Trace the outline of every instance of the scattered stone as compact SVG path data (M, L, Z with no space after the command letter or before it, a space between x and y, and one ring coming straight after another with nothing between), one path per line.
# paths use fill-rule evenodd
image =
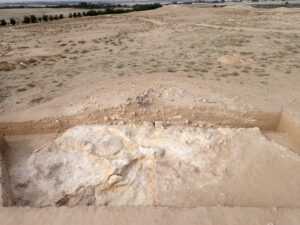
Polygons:
M19 63L19 64L21 68L25 69L29 66L28 65L22 62Z

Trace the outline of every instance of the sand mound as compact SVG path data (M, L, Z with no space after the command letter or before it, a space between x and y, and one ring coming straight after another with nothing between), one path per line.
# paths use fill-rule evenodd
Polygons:
M225 64L249 64L255 62L250 58L248 58L240 55L236 53L232 53L234 54L228 54L218 58L217 60L222 63Z

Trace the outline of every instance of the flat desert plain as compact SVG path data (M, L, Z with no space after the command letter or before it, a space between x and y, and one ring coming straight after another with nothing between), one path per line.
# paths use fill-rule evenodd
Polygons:
M197 4L188 6L172 5L149 11L61 20L52 22L4 27L0 29L0 133L4 135L2 149L5 154L2 158L6 168L1 178L6 181L2 188L4 207L0 209L0 224L32 224L32 217L39 224L99 224L99 219L104 224L236 224L295 225L300 224L300 9L279 8L273 9L256 9L248 5L232 5L214 8L202 8Z

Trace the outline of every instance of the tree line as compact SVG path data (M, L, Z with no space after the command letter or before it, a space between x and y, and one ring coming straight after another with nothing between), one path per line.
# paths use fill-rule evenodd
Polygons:
M134 5L131 9L123 9L105 8L105 10L101 10L97 11L95 10L91 10L82 13L80 12L69 13L68 18L74 18L86 16L95 16L109 14L118 14L127 13L135 11L140 11L156 9L157 8L162 7L162 5L158 3L153 3L155 4ZM34 15L26 16L23 17L22 23L25 24L42 22L46 22L56 20L64 19L64 15L63 14L57 15L48 15L44 14L44 15L38 17ZM5 26L9 24L12 25L16 25L17 23L16 19L12 18L10 18L9 23L4 19L0 19L0 26Z

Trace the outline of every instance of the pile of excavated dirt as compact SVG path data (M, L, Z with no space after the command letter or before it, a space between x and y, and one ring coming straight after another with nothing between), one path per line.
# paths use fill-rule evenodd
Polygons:
M55 140L36 150L27 158L11 166L9 171L11 182L12 201L21 206L27 205L36 207L53 206L104 205L117 206L140 205L152 205L182 207L211 206L216 205L273 207L271 206L292 207L300 207L300 182L298 178L300 171L300 157L286 148L266 139L260 132L258 128L213 128L205 130L201 128L166 127L162 122L157 121L154 126L151 122L140 126L129 125L123 126L91 125L79 126L70 129Z

